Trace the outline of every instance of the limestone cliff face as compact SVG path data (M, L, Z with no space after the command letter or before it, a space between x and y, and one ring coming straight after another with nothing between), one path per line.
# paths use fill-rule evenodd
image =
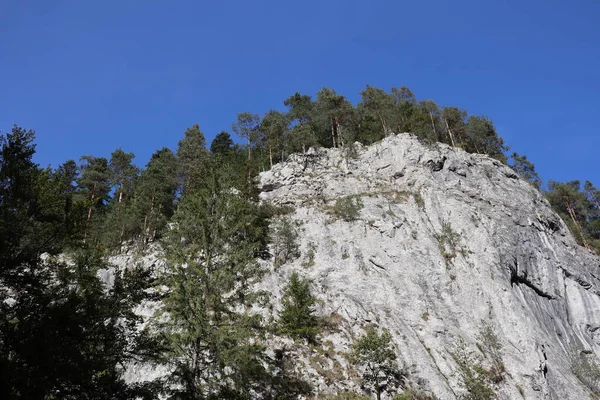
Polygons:
M574 347L600 353L600 259L576 244L570 232L539 192L517 177L510 168L486 156L470 154L444 145L424 146L409 134L398 134L368 147L357 146L353 154L337 149L311 150L307 155L296 155L260 175L261 199L295 207L291 218L301 223L301 257L272 270L261 285L272 292L275 316L283 288L293 270L313 281L312 290L322 302L319 313L336 320L338 328L327 332L321 342L330 347L329 358L321 361L304 354L295 367L312 380L317 393L357 389L358 383L343 355L366 324L375 323L390 330L401 362L413 382L444 400L460 397L456 365L450 353L461 336L473 349L483 320L492 326L501 339L503 360L506 368L505 381L495 386L500 398L553 399L587 399L591 394L572 372L570 360ZM348 222L331 215L331 208L338 198L352 195L360 197L364 205L356 220Z

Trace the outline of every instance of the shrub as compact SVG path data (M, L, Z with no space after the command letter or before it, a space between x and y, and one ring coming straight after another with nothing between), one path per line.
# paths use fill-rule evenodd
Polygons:
M467 393L461 398L465 400L490 400L495 397L495 393L488 383L488 373L481 364L481 359L468 349L465 342L461 337L455 349L451 354L458 367L459 382Z
M348 196L337 199L332 209L333 215L346 221L353 221L357 219L360 211L363 207L363 203L360 197Z
M459 243L461 236L458 232L454 231L450 223L443 221L442 224L442 229L441 233L435 235L435 237L438 241L440 251L444 257L447 261L457 256L457 252L463 252L464 250L459 248Z
M436 400L436 397L427 393L410 388L406 388L402 393L395 396L393 400Z
M425 204L424 200L419 192L415 192L412 194L416 204L417 205L419 209L423 210L425 208Z
M502 358L502 345L498 336L491 325L483 321L477 338L478 342L478 347L485 357L490 360L491 366L486 371L489 379L494 383L501 383L504 379L505 367Z
M285 216L273 223L271 227L270 240L273 245L274 250L275 266L279 266L300 256L299 243L298 245L299 229L299 223Z
M315 265L315 261L314 261L316 254L316 246L314 242L309 242L307 246L307 251L306 251L304 260L301 265L306 268L311 267Z

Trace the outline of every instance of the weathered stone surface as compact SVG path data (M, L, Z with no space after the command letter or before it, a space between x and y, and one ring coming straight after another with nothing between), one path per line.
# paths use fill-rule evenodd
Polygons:
M295 271L313 281L313 291L323 303L318 313L338 321L338 331L326 334L322 342L330 342L338 354L346 352L365 324L374 323L391 330L401 363L409 373L411 380L443 399L456 399L461 393L451 352L460 336L474 348L482 320L490 323L501 338L507 379L496 387L501 398L537 399L586 399L590 392L572 373L569 359L575 346L600 354L600 282L597 277L600 259L578 245L566 227L539 192L517 177L510 168L486 156L470 154L444 145L424 146L409 134L398 134L368 147L357 144L354 158L337 149L311 150L307 156L295 155L261 175L262 200L296 206L292 218L302 222L301 258L272 270L261 286L273 293L274 315L279 308L278 301L290 274ZM358 389L343 356L336 357L343 370L335 379L322 377L317 368L310 367L309 355L299 355L304 361L305 375L311 379L317 392ZM364 204L357 221L348 222L334 218L329 211L336 199L348 195L360 196ZM459 235L454 247L439 240L445 226ZM309 248L314 248L314 262L307 262ZM269 310L256 310L269 315Z

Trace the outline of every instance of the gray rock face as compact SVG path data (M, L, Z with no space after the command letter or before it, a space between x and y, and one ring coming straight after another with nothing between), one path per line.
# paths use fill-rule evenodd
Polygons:
M272 293L276 316L278 300L293 270L313 281L312 291L322 302L318 313L337 322L337 329L326 332L323 341L338 355L320 364L306 354L297 368L304 369L318 393L357 390L359 383L343 355L366 324L374 323L391 331L400 363L409 373L409 380L443 399L456 399L463 393L451 353L460 337L474 350L483 321L492 326L501 339L503 360L506 368L505 380L494 387L502 399L587 399L591 393L572 372L570 360L574 347L600 354L600 283L598 275L600 259L578 245L564 224L540 193L515 175L510 168L486 156L470 154L444 145L426 147L409 134L398 134L366 148L358 144L353 154L337 149L310 150L306 155L295 155L260 176L261 200L296 207L291 217L302 223L300 239L301 257L273 269L261 285ZM360 197L364 205L356 220L347 222L330 213L336 199L346 196Z

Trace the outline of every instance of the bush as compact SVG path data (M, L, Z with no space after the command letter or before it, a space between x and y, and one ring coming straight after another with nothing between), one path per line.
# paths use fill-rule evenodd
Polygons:
M465 342L461 337L455 349L451 354L458 367L459 382L467 393L460 398L467 400L490 400L495 397L495 393L488 383L488 372L481 364L481 359L468 349Z
M337 199L334 206L332 211L334 216L335 216L349 222L357 219L360 211L363 207L363 203L360 197L348 196Z
M459 248L459 242L461 238L461 234L453 230L450 223L443 221L442 224L442 232L439 234L435 234L435 237L438 241L440 251L446 261L450 260L456 256L458 251L462 253L465 251Z
M282 217L271 225L270 240L273 245L274 249L275 266L277 267L300 256L299 243L298 245L299 229L299 223L290 219L289 217Z
M490 360L491 366L486 370L489 379L494 383L501 383L504 379L505 367L502 358L501 350L503 349L499 338L491 325L483 321L480 333L477 338L478 342L478 347L485 357Z
M411 388L406 388L402 393L395 396L393 400L436 400L436 397L427 393L422 392Z

